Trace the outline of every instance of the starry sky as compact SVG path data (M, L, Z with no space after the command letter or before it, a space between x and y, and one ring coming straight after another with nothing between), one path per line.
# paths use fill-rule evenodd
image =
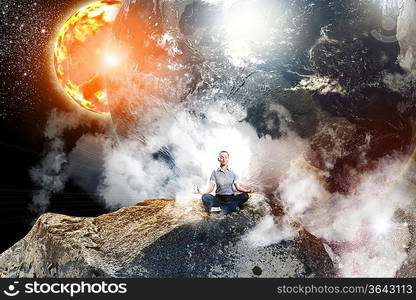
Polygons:
M0 109L0 142L2 171L0 185L0 205L2 236L0 243L0 252L6 250L21 238L29 231L36 216L29 214L28 206L35 188L29 176L29 170L37 164L44 150L45 143L44 132L45 124L53 109L60 111L70 111L74 108L63 95L51 75L52 57L52 47L57 29L69 16L76 9L89 2L77 0L65 1L61 0L53 1L1 0L0 5L1 26L0 45L1 86ZM103 214L103 208L81 190L69 184L63 192L53 197L49 211L54 212L75 215L91 216ZM92 129L80 127L70 134L75 140L86 131Z

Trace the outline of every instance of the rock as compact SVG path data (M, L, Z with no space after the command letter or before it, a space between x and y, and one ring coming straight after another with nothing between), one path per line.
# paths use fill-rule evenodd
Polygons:
M330 257L327 255L322 255L322 253L327 253L322 242L306 230L305 229L301 229L297 238L300 246L301 253L305 254L305 264L314 270L317 270L321 274L333 274L333 264Z
M408 257L401 267L400 268L396 273L395 277L402 278L415 278L416 276L416 248L412 247L408 252Z
M254 275L260 276L262 273L262 269L260 267L256 266L252 269Z
M309 263L307 251L297 240L286 240L266 246L254 246L244 237L261 220L265 202L259 195L253 195L243 210L227 215L208 215L199 200L194 199L191 203L170 199L157 199L149 200L93 218L72 217L51 213L47 213L39 217L32 229L25 237L0 255L0 276L5 277L167 277L273 277L300 277L333 276L333 267L331 261L324 261L329 264L324 268ZM314 241L309 244L320 243L317 239L309 234L306 238ZM324 249L319 256L328 257ZM303 241L305 233L298 237ZM317 256L315 248L313 257ZM323 268L328 273L322 273Z

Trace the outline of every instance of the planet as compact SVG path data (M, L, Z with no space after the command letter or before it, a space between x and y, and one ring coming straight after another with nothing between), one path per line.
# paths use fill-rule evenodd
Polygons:
M118 69L105 75L107 89L109 100L109 108L116 131L120 136L127 136L136 129L142 128L151 122L153 115L169 110L169 106L183 102L195 89L198 75L192 65L192 55L186 48L184 41L177 38L178 29L177 25L178 17L173 13L176 9L177 2L145 1L130 2L125 1L112 28L112 35L109 43L125 50L126 56L125 63ZM168 12L171 8L174 11Z
M400 76L406 73L398 61L400 50L399 40L392 42L392 28L385 26L386 18L398 23L399 9L373 1L351 1L347 4L324 1L311 1L306 7L302 1L271 1L265 0L241 1L135 1L125 0L112 28L111 44L129 50L123 67L105 76L111 116L118 135L124 137L144 132L147 125L162 117L176 107L191 111L203 119L202 107L223 101L229 104L227 108L231 114L234 107L244 107L247 113L244 120L255 128L259 137L268 136L274 139L281 137L282 126L288 126L301 137L311 139L312 151L309 160L312 165L332 172L328 180L335 190L349 190L349 185L344 175L346 166L354 168L395 152L410 156L415 146L415 125L412 117L415 109L411 104L412 95L407 92L400 92L388 83L388 74ZM281 107L290 114L292 121L287 125L273 107ZM342 155L334 154L336 144L343 149ZM380 34L390 35L389 42L379 38ZM334 135L323 134L324 128L333 130ZM325 167L325 161L331 156L332 162ZM359 156L365 147L366 157Z
M106 72L111 72L121 62L122 56L119 49L112 47L107 44L108 35L111 30L111 25L114 21L120 7L121 1L115 0L99 0L91 3L77 10L63 25L58 32L54 49L54 67L56 76L59 84L63 89L68 97L83 109L99 114L109 114L107 93L105 89L105 83L103 77Z

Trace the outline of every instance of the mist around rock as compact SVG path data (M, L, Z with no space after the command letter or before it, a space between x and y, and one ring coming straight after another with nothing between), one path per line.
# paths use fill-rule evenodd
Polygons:
M148 233L154 237L164 236L162 240L153 239L144 253L146 260L128 261L137 267L130 275L120 264L110 276L158 276L163 277L191 275L193 271L200 276L252 276L246 263L236 263L235 253L259 247L256 263L264 263L263 256L274 269L267 270L259 265L267 276L298 276L323 275L316 270L309 272L291 255L302 247L294 242L300 236L298 224L318 241L331 261L333 269L328 276L347 277L415 277L416 169L414 158L415 134L415 87L416 57L415 24L416 2L403 0L380 7L375 16L370 12L374 1L352 1L351 7L330 7L327 23L315 25L314 39L300 43L290 36L290 30L279 34L279 43L272 43L269 49L280 51L278 56L269 51L252 56L231 51L234 44L244 43L232 34L218 61L208 43L203 40L197 49L205 55L203 63L185 65L184 69L197 71L199 80L192 93L187 94L186 101L167 101L148 110L146 114L130 128L134 134L124 136L117 131L121 117L115 113L112 120L100 120L101 133L83 135L69 150L65 146L65 134L72 128L88 124L93 117L77 112L65 113L53 112L45 130L48 140L42 160L29 172L37 188L30 209L39 214L47 212L51 195L61 192L69 179L96 198L107 208L118 213L141 201L164 198L175 199L176 210L201 209L202 203L192 192L196 186L203 189L207 186L210 173L217 165L216 157L219 151L226 150L230 153L230 165L240 176L242 185L255 188L262 200L261 212L255 222L238 220L238 214L226 220L242 231L231 235L233 246L227 250L232 266L220 261L208 271L200 266L177 273L157 269L168 260L177 237L188 236L192 254L199 253L193 238L196 230L183 219L170 216L172 222L182 221L185 227L169 236L155 228ZM222 7L222 1L204 1L200 2L184 1L180 6L184 15L178 35L171 34L170 44L177 42L180 52L181 42L196 39L198 32L209 40L217 35L193 19L196 15L186 15L186 5L194 5L201 16ZM388 14L395 18L397 42L388 44L371 37L371 27ZM283 244L291 249L273 262L273 256L260 251ZM327 10L316 4L301 12L306 24L317 14ZM282 261L292 259L291 272L277 272ZM340 11L344 13L338 22L330 22L333 14ZM280 47L300 50L289 55ZM351 13L357 6L363 14L356 16ZM362 62L354 69L351 59ZM293 0L294 14L299 3ZM296 17L293 22L301 22L302 17ZM174 4L160 1L161 6ZM148 219L146 225L152 226L152 219ZM126 7L135 5L126 0Z

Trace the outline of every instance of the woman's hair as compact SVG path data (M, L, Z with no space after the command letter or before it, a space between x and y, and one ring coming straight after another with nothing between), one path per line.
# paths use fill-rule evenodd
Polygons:
M229 153L227 151L223 150L219 152L218 157L220 157L222 153L226 153L229 158Z

